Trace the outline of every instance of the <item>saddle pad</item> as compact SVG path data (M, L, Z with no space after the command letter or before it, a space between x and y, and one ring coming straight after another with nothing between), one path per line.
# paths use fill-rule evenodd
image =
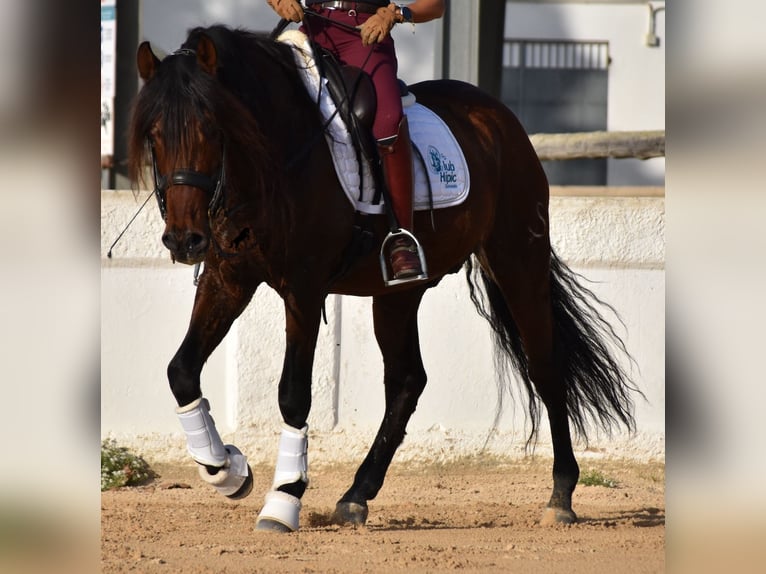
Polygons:
M416 103L403 107L408 119L411 140L419 153L413 153L414 172L413 209L418 210L437 209L461 204L467 197L470 186L470 177L462 150L447 126L435 113L420 104ZM335 105L326 86L325 78L320 78L307 37L297 30L290 30L280 35L279 40L291 46L305 85L312 99L318 103L322 118L326 121L330 118L326 131L326 136L338 177L347 196L355 209L363 213L376 214L385 212L383 203L373 204L374 190L373 181L368 163L364 160L361 182L357 155L352 143L350 134L339 114L335 113Z

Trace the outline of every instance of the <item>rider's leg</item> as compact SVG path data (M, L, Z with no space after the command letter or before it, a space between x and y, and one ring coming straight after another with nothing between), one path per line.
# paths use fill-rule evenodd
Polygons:
M402 229L412 232L412 205L413 181L412 154L406 118L403 114L397 71L398 66L393 39L388 35L382 42L369 46L363 46L357 33L332 25L320 25L312 21L313 39L334 53L342 63L359 67L369 74L375 87L377 107L372 129L374 136L378 143L378 149L391 199L392 208ZM424 275L414 240L403 234L389 242L389 252L393 277L399 279L413 278ZM361 14L353 17L341 11L332 11L331 17L350 25L358 25L369 16Z
M412 232L413 228L413 179L412 154L408 127L407 116L403 116L399 124L397 132L393 137L378 140L378 150L380 155L393 209L400 228ZM391 267L394 279L400 279L422 275L423 272L415 244L409 236L402 236L393 240L390 250Z

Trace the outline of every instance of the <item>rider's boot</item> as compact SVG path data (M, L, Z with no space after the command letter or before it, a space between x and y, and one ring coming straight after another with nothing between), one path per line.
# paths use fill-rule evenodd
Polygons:
M407 118L403 116L396 136L378 140L378 151L382 161L384 174L389 191L393 209L401 229L412 232L413 226L413 174L412 153ZM395 280L422 278L424 274L415 242L406 234L392 240L390 251L391 269Z

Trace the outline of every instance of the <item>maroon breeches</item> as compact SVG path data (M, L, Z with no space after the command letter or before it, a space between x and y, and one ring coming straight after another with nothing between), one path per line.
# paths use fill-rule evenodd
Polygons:
M369 74L375 87L377 100L377 110L373 125L373 134L378 140L397 135L399 123L402 117L401 98L397 78L397 63L394 42L390 35L381 43L363 47L359 33L344 29L331 23L310 16L305 18L302 30L321 46L333 53L338 60L343 64L359 67ZM360 26L371 15L361 13L351 16L344 10L319 10L321 15L351 26Z

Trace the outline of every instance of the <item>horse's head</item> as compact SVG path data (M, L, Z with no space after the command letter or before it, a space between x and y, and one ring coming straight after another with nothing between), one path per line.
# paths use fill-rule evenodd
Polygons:
M194 46L187 45L162 61L155 56L148 42L141 43L138 50L137 61L140 76L145 82L136 102L131 133L131 166L136 176L148 153L152 166L156 196L166 225L161 240L169 250L173 261L191 264L203 261L211 241L210 217L220 205L224 184L225 147L221 130L217 125L216 111L220 106L220 86L215 78L217 63L216 51L213 43L207 36L201 35Z

